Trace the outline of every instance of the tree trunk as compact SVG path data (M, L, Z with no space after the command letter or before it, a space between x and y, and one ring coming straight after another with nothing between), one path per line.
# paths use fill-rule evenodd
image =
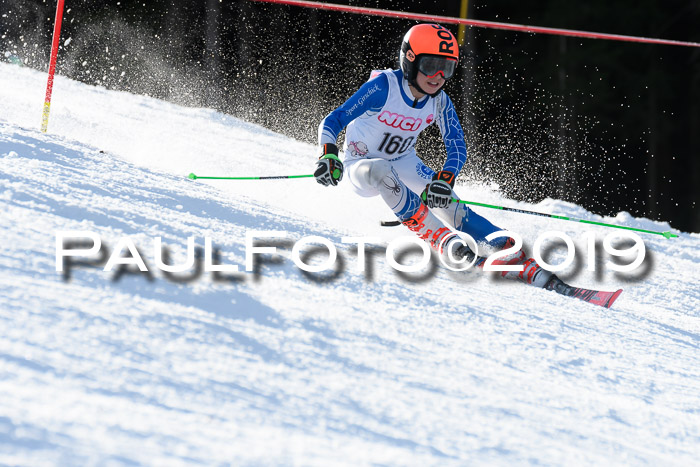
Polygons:
M559 37L559 59L558 82L560 101L560 110L557 122L558 128L557 166L556 170L557 176L557 197L563 200L567 198L568 192L567 168L568 163L567 156L568 149L567 138L568 138L566 125L567 111L566 104L568 100L566 97L567 90L566 67L567 42L565 37Z
M220 9L220 4L219 0L208 0L206 8L206 46L205 65L208 71L216 75L220 69L220 50L219 31Z
M650 83L648 100L648 122L649 132L647 158L647 188L648 194L647 203L647 211L649 218L654 219L658 216L659 211L658 204L658 161L659 133L660 129L658 119L658 96L656 74L657 76L657 58L656 53L652 52L651 57L649 80Z
M690 212L694 214L690 223L690 229L694 232L700 232L700 200L698 195L700 191L700 132L697 130L700 129L700 64L696 58L696 62L693 66L689 92L690 99L689 120L690 125L689 129L690 139L690 158L691 183L689 204ZM696 57L700 56L700 53L696 53Z
M208 91L205 96L207 106L215 106L219 101L214 90L218 89L218 80L221 74L221 60L219 31L220 13L220 4L219 0L208 0L206 5L205 20L206 21L205 28L206 29L204 58L205 74L210 82L206 88Z

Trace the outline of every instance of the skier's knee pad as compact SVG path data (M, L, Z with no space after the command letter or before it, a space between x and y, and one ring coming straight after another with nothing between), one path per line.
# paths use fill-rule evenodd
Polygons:
M391 173L392 167L390 163L383 159L370 159L357 163L356 174L357 178L361 180L365 184L374 188L378 188L382 180Z

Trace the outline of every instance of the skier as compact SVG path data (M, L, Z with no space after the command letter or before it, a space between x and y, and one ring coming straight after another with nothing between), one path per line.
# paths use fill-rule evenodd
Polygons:
M472 261L475 254L460 241L451 245L458 237L453 229L470 235L476 242L485 243L496 250L514 246L514 239L501 237L486 242L488 235L501 229L463 204L452 201L460 199L453 190L456 179L467 159L465 140L455 108L443 87L456 71L459 57L457 40L449 30L437 24L421 24L413 27L406 33L401 44L399 70L373 71L369 80L343 104L328 114L319 126L319 143L322 151L314 174L317 182L325 186L337 186L346 171L354 192L365 197L380 196L405 226L430 243L440 254L459 244L456 253ZM519 279L528 284L562 292L567 285L519 250L498 260L494 264L523 264L523 272L502 272L503 276ZM415 145L418 135L432 123L438 124L447 152L447 158L441 170L435 173L416 156ZM338 135L346 127L343 151L345 160L340 159L336 144ZM474 266L483 267L486 258L478 257Z

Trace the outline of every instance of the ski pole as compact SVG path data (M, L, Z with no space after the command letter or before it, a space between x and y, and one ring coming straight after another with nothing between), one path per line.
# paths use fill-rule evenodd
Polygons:
M314 177L314 174L292 175L270 176L262 176L240 177L228 177L206 176L200 176L190 173L188 177L193 180L202 179L232 180L258 180L281 179L288 179L305 178Z
M678 235L674 234L669 231L661 232L605 223L581 219L569 218L569 217L526 210L482 203L464 200L453 199L452 201L455 202L506 211L532 215L576 222L608 227L634 231L651 234L661 235L668 239L678 237ZM398 221L395 220L391 221L381 221L381 226L397 226L402 223Z
M642 229L588 220L572 218L558 215L543 213L520 209L482 203L470 201L453 199L452 201L455 202L488 208L506 211L533 215L588 224L634 231L651 234L661 235L668 239L679 236L668 231L662 232Z
M533 215L545 217L607 227L633 231L644 233L660 235L668 239L677 237L679 236L669 231L662 232L643 229L606 223L581 219L572 218L564 216L501 206L465 200L458 200L453 198L451 202L455 202L511 212ZM224 177L198 176L191 172L188 177L193 180L200 179L240 180L288 179L313 177L313 174L272 176L244 177ZM393 226L400 225L399 221L382 221L382 226Z

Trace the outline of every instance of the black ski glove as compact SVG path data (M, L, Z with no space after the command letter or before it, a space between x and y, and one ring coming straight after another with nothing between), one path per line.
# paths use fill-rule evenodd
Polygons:
M342 178L344 169L341 161L338 156L338 149L336 145L332 144L324 144L323 149L323 154L319 159L317 163L317 167L314 173L314 176L317 182L325 186L336 186Z
M454 185L455 175L448 171L440 171L434 175L431 182L427 185L421 197L425 204L430 208L447 208L452 201L452 189Z

